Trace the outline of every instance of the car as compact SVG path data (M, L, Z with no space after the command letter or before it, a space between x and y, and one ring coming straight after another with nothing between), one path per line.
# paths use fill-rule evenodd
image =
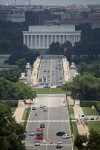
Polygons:
M67 134L63 134L65 135L62 135L62 139L66 139L71 137Z
M35 142L35 146L40 146L40 141L36 140Z
M65 134L65 132L58 132L57 131L56 136L61 136Z
M43 123L41 123L40 126L40 128L45 128L45 124Z
M36 107L32 107L32 110L36 110Z
M41 134L43 132L42 129L37 128L36 132L36 136L38 134Z
M42 111L46 112L47 111L47 107L42 109L44 110Z
M30 131L29 134L30 136L34 136L35 135L34 131Z
M44 105L43 108L47 108L48 107Z
M61 147L63 147L63 143L61 141L57 143L59 144L57 145L61 145Z
M43 108L43 105L40 105L40 108Z
M61 148L61 145L57 144L56 147L57 148Z

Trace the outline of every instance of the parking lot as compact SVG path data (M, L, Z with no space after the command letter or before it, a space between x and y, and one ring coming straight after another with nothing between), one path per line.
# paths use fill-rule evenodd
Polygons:
M36 110L31 110L31 113L29 119L27 128L27 132L26 141L25 140L27 150L47 150L53 150L57 149L56 146L57 143L61 141L62 143L63 141L63 147L60 149L67 150L72 150L72 142L71 138L66 139L62 139L62 137L60 136L56 136L56 133L62 131L60 132L64 132L70 135L69 122L68 117L67 110L65 102L65 95L38 95L34 103L34 107L36 107ZM45 128L43 128L43 134L44 132L43 140L40 140L40 146L35 146L34 142L35 142L36 135L32 136L29 136L29 132L32 131L34 131L35 133L36 128L40 128L40 124L43 123L45 124ZM41 109L40 106L40 105L44 105L47 106L47 112L44 112L42 107ZM34 115L37 114L37 116ZM49 142L51 141L52 143Z

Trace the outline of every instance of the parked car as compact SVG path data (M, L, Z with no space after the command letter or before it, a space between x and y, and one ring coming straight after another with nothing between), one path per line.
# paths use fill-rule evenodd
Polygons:
M67 134L63 134L65 135L62 135L62 139L66 139L71 137Z
M40 146L40 141L36 140L35 142L35 146Z
M65 132L58 132L57 131L56 136L61 136L65 134Z

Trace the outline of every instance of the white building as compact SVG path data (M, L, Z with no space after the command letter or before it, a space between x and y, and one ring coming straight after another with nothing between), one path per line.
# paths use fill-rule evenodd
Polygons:
M23 31L23 41L25 45L27 45L28 48L33 49L48 49L50 44L53 42L58 42L62 44L66 42L66 41L70 41L72 44L73 46L74 44L74 43L79 41L81 36L81 31L75 31L75 25L58 25L46 26L40 25L42 26L29 26L29 31Z

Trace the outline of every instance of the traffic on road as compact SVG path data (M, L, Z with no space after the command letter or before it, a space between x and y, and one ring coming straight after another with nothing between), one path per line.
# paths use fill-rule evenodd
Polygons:
M34 103L34 107L36 107L36 109L31 109L31 111L30 116L28 121L26 138L25 143L27 150L55 150L59 148L63 149L64 150L72 150L72 142L70 130L68 113L67 110L66 103L64 103L65 97L65 95L61 95L57 94L59 95L38 95ZM47 108L47 111L44 111L44 108ZM37 113L37 116L34 115Z

